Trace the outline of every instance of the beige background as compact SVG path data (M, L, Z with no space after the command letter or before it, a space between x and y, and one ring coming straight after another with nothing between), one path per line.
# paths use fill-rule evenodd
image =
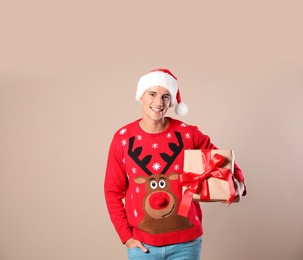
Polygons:
M183 100L189 107L189 115L180 119L197 126L205 133L210 135L217 147L234 149L237 162L244 172L249 193L241 203L228 207L222 204L204 204L204 230L202 259L214 260L303 259L302 149L303 73L302 1L130 1L23 1L1 1L0 12L0 247L0 260L72 260L126 259L126 249L120 242L109 220L103 197L103 180L108 147L113 133L121 126L141 116L140 104L134 99L137 80L143 74L157 67L169 67L178 78ZM171 110L168 115L176 116Z

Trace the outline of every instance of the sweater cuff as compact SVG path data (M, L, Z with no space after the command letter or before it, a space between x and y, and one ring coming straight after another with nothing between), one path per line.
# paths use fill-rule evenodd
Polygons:
M133 235L131 230L130 228L126 230L123 230L125 231L119 233L120 241L121 239L122 244L125 244L127 240L128 240L133 237Z

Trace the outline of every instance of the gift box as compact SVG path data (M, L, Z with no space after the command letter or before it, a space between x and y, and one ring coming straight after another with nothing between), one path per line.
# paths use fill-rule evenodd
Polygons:
M222 201L230 203L234 201L236 193L233 181L234 161L235 156L233 150L219 150L204 149L200 150L184 150L184 162L183 173L179 176L183 191L183 196L179 208L179 215L187 216L188 211L192 200L204 202L215 202Z

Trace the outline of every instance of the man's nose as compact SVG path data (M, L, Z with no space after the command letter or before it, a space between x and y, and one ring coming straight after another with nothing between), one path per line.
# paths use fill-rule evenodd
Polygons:
M155 98L154 102L156 103L154 104L161 105L163 104L163 100L161 96L157 95Z

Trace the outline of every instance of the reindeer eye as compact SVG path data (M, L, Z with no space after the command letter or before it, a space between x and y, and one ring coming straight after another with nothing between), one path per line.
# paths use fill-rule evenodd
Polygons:
M152 189L156 189L157 187L157 182L156 181L152 181L150 184L150 186Z
M164 188L166 184L165 180L160 180L159 185L160 188Z

